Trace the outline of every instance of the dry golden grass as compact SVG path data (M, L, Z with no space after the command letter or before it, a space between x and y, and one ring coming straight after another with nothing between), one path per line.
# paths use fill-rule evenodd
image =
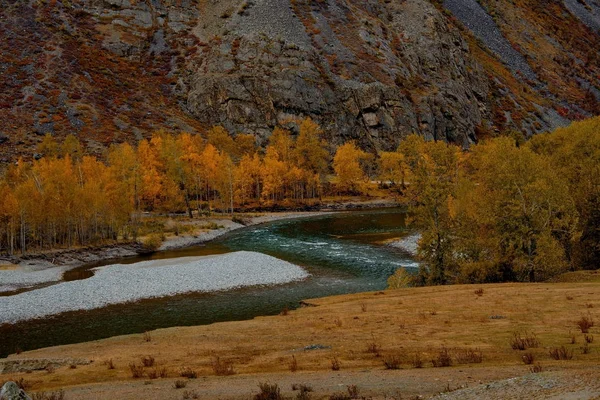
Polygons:
M541 345L526 351L545 368L584 368L600 363L600 353L592 342L589 354L583 354L579 348L584 341L583 334L577 333L577 343L572 345L570 339L581 315L598 316L595 308L589 309L586 304L600 297L600 283L555 283L551 284L501 284L483 285L483 295L475 295L473 286L466 285L402 289L390 291L339 296L307 301L317 306L290 311L288 316L261 317L248 321L218 323L206 326L162 329L152 332L152 341L145 341L142 334L117 337L94 342L37 350L10 357L89 358L97 362L75 369L59 368L52 374L37 372L26 375L12 374L11 378L23 376L32 383L34 390L49 390L85 384L133 380L128 365L148 356L154 357L156 367L172 371L190 368L201 376L214 377L213 363L216 357L229 362L237 374L290 374L290 359L294 358L303 372L331 372L331 359L338 359L342 372L364 369L385 370L385 361L393 357L398 359L398 369L414 371L424 377L435 372L431 361L439 356L441 349L448 349L453 365L442 369L450 371L465 368L459 355L472 350L481 355L481 363L469 364L470 369L525 368L522 358L525 352L512 349L510 342L516 332L529 332L536 335ZM573 353L573 360L553 360L547 349L563 347ZM303 351L303 347L317 344L327 347L319 350ZM423 361L423 369L414 369L413 362L418 355ZM113 359L116 369L108 369L103 361ZM589 334L598 334L599 327L592 327ZM378 352L367 351L374 345L378 347ZM169 378L179 377L173 371Z

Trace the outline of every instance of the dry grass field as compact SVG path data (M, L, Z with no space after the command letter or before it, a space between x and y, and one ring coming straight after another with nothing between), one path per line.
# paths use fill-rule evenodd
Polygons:
M588 272L567 275L564 282L537 284L492 284L413 288L309 300L307 306L275 316L257 318L247 321L219 323L206 326L170 328L137 335L122 336L94 342L43 349L10 356L8 360L27 358L63 359L68 358L94 360L90 365L67 365L47 370L0 375L0 380L23 379L30 392L65 390L65 399L251 399L259 392L258 383L278 384L286 398L361 398L402 399L427 398L443 392L440 398L596 398L600 393L600 274ZM520 397L510 388L516 381L492 382L517 377L523 381L524 394ZM313 388L303 397L291 387L295 384L304 384ZM349 385L357 385L358 396L348 392ZM490 392L485 396L475 393L484 389Z

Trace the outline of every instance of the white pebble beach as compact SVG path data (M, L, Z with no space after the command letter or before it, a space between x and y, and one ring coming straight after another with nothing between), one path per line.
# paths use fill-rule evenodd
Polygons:
M11 323L53 315L68 311L89 310L116 304L138 301L144 299L177 295L193 292L209 292L234 289L249 286L282 284L306 279L309 275L305 270L296 265L261 253L242 251L222 255L199 257L188 257L173 259L146 261L127 265L118 264L97 268L93 277L82 280L61 283L47 287L7 297L0 297L0 324Z

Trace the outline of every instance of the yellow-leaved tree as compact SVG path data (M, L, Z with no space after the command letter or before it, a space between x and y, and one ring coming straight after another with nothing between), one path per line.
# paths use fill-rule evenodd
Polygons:
M362 193L366 188L368 182L368 178L361 165L361 161L366 159L368 155L356 146L354 142L348 142L337 149L333 162L333 166L337 179L337 186L339 191L349 193Z

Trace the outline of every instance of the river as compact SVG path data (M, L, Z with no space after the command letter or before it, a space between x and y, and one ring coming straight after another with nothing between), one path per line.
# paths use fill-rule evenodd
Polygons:
M119 335L137 333L165 327L199 325L222 321L249 319L259 315L274 315L286 308L296 308L301 300L339 294L380 290L386 287L386 279L399 267L416 268L417 264L409 255L399 250L385 245L386 241L400 238L408 234L405 218L407 214L401 209L380 209L329 214L313 217L277 221L233 231L205 245L144 256L87 265L67 273L65 280L85 279L93 274L92 268L115 263L129 264L145 260L216 254L242 250L261 252L303 266L312 276L304 282L268 287L256 287L207 294L197 293L141 301L134 303L116 305L89 311L63 313L55 316L0 327L0 358L18 350L26 350L63 344L84 342Z

